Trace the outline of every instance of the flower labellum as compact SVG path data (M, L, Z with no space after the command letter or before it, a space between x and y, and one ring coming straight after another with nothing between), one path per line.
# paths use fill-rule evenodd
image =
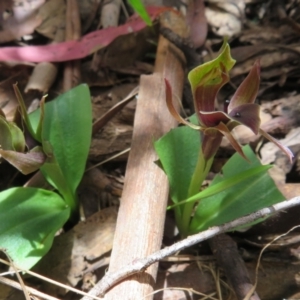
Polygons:
M235 63L230 54L230 46L225 42L221 48L221 52L217 58L211 61L197 67L190 71L188 78L190 82L193 96L195 110L199 121L199 126L193 124L183 119L174 108L172 100L172 91L169 83L165 78L166 92L166 101L169 111L177 121L181 123L203 132L202 149L203 155L207 161L214 156L220 145L223 135L227 138L236 151L243 157L247 159L241 147L231 133L232 129L239 125L244 125L251 129L255 135L259 133L266 138L276 144L289 158L291 162L294 156L290 150L260 128L259 105L254 103L259 89L260 79L260 66L259 61L255 62L252 68L247 76L235 92L228 105L225 106L223 111L215 111L215 101L219 91L229 80L229 72Z

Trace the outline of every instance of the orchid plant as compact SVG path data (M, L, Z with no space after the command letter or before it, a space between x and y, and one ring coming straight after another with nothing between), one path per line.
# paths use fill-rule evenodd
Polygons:
M79 205L76 191L84 172L90 146L92 130L92 111L90 93L87 85L82 84L51 101L46 103L44 97L40 103L40 108L28 115L21 93L16 85L13 86L18 100L22 122L18 125L6 119L4 112L0 110L0 162L4 160L12 165L22 173L26 175L39 170L53 190L31 187L13 187L0 192L0 248L4 249L18 267L25 269L29 269L35 264L47 253L51 246L56 232L69 220L77 219ZM6 165L0 165L3 169Z
M213 225L217 225L251 212L263 207L283 200L284 198L277 189L267 172L270 166L262 166L249 147L242 148L234 137L231 131L238 125L244 125L251 129L255 135L259 133L277 145L292 161L293 155L289 149L281 144L267 133L260 129L259 105L255 103L260 83L260 68L259 61L256 61L249 74L237 89L230 101L224 105L223 111L215 111L215 102L218 92L229 80L229 73L236 61L231 57L229 45L225 42L221 48L219 56L213 60L197 67L187 75L191 86L196 114L196 118L192 118L193 122L189 122L182 118L174 107L172 99L172 89L167 79L165 79L166 93L166 103L170 112L177 121L185 126L173 130L155 143L155 147L163 167L170 181L170 194L174 204L176 220L181 234L185 236ZM227 138L237 153L223 168L222 174L216 177L208 189L200 191L203 182L207 176L213 162L216 153L221 143L223 136ZM259 202L253 200L247 211L235 209L243 202L249 201L245 195L236 198L232 196L250 185L258 192L260 188L264 200ZM229 207L237 213L227 213L229 219L223 216ZM221 197L218 201L209 198L217 196ZM272 195L268 192L272 191Z

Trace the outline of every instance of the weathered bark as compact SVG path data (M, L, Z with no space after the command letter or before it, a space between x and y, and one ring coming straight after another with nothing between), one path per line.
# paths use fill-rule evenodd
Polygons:
M225 234L221 234L212 238L210 241L210 246L217 260L218 265L223 269L225 274L232 286L235 292L236 296L238 300L243 300L251 290L253 286L250 279L247 269L244 262L240 256L235 242L229 236ZM249 300L261 300L255 291L252 296L249 297Z
M153 142L177 124L170 114L165 103L165 93L164 78L168 79L172 86L175 95L181 97L184 79L184 58L181 52L173 45L161 36L159 42L154 75L141 76L140 89L135 118L131 151L129 157L126 171L124 187L118 218L109 272L112 273L138 258L142 258L160 249L162 238L168 194L168 182L164 172L154 163L158 158L154 150ZM144 272L133 276L114 287L106 294L105 299L141 299L153 291L153 287L155 283L158 265L154 264Z

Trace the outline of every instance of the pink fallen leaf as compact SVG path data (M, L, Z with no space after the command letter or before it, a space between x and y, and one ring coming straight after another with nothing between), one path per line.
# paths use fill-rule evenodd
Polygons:
M60 43L41 46L11 47L6 47L0 48L0 61L16 61L39 62L60 62L84 58L85 57L108 45L116 38L121 35L129 34L141 30L147 26L143 20L135 15L128 20L128 22L123 25L116 27L112 27L92 32L84 36L80 40L74 41L68 41ZM171 8L163 7L148 7L147 10L152 20L152 21L163 12L167 10L172 10Z

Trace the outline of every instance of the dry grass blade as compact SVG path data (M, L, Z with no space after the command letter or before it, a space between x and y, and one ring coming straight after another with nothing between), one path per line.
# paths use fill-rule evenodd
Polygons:
M137 85L122 101L121 101L115 105L110 109L102 116L93 123L93 127L92 132L93 135L97 133L103 126L125 106L132 100L133 100L136 95L137 95L139 88Z

